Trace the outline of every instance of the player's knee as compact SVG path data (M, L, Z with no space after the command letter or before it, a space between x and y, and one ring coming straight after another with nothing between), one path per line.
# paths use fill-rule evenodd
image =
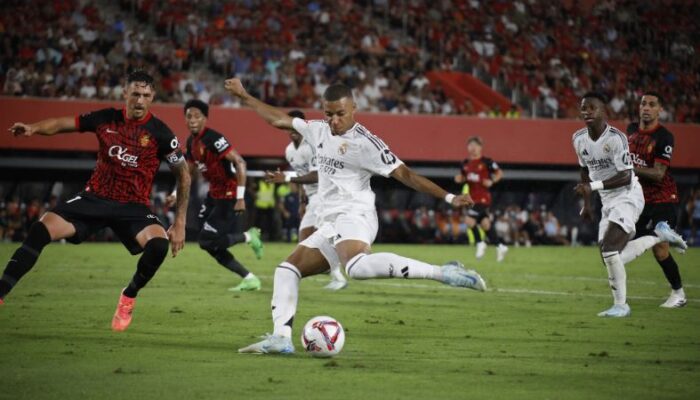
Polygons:
M142 256L146 262L145 264L157 268L162 264L168 253L169 247L169 242L167 238L158 237L149 240L144 247L144 252Z
M352 258L347 262L345 266L346 274L352 279L356 279L360 280L365 279L370 279L375 277L367 259L368 255L363 253L360 253Z
M51 242L51 237L49 232L45 224L40 221L37 221L31 225L27 236L24 241L24 245L32 249L37 252L40 252L45 246Z
M669 257L670 253L669 252L669 247L668 243L660 243L652 247L652 250L655 257L658 261L662 261Z
M218 236L210 232L206 231L202 231L198 237L198 243L200 248L210 253L215 253L217 250L217 244Z

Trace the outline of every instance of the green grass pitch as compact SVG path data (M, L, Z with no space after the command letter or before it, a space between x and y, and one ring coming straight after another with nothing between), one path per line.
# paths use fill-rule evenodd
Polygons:
M233 248L239 259L263 279L264 288L261 292L234 294L225 290L239 281L195 245L190 242L178 258L168 258L151 284L140 293L130 329L120 334L109 330L119 291L132 276L136 260L118 244L49 245L37 264L0 307L0 399L483 399L700 399L700 250L694 249L684 256L674 254L680 265L690 305L682 309L666 310L658 307L668 294L667 283L650 253L626 267L632 317L614 320L597 318L595 314L612 304L605 271L595 248L512 248L505 263L496 264L493 246L483 261L475 262L472 248L460 246L376 245L374 251L390 251L436 263L458 258L483 274L491 290L486 293L450 288L435 282L404 280L351 281L348 289L333 294L322 289L328 278L323 276L303 280L294 334L297 355L289 356L240 355L235 351L271 329L270 304L273 267L291 251L291 244L267 244L264 260L256 261L247 247ZM308 318L325 313L338 319L348 331L344 351L335 359L315 359L303 353L299 343L299 331ZM1 244L0 259L3 267L17 245Z

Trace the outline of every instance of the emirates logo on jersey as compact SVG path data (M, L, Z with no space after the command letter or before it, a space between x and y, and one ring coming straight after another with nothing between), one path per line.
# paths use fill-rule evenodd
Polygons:
M146 147L149 145L150 141L150 137L148 134L144 134L139 140L139 143L141 147Z
M138 156L128 153L128 148L117 145L109 147L108 154L110 157L115 158L120 161L122 166L138 167Z

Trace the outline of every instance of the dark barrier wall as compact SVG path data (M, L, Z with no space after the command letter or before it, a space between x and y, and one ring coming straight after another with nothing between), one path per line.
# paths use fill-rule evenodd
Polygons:
M480 135L485 141L485 154L502 163L517 164L553 164L575 166L577 161L571 145L572 133L583 126L583 122L572 120L528 120L483 119L472 117L431 116L423 115L399 116L382 113L357 113L356 119L385 141L400 158L409 161L461 161L466 156L466 139L472 135ZM31 122L50 117L74 115L109 106L122 107L123 103L76 101L64 101L0 97L0 149L27 149L81 151L95 151L97 143L92 134L68 134L55 137L15 138L6 130L16 121ZM281 157L288 140L286 133L268 126L250 110L213 107L210 111L210 126L224 133L243 156L270 157ZM676 146L672 166L684 168L700 168L700 124L668 124L669 129L675 134ZM152 106L154 113L168 124L183 142L187 134L181 106L172 104ZM320 112L309 112L307 118L321 118ZM624 123L613 123L624 131Z

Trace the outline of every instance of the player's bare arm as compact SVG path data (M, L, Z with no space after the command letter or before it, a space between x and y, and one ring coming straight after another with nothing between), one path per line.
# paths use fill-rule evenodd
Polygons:
M499 182L503 177L503 171L500 169L496 169L491 175L491 179L488 179L483 182L484 186L488 187L492 187L494 184Z
M312 171L304 175L299 176L295 177L289 177L289 180L287 180L287 176L283 172L279 170L273 171L265 171L265 178L266 182L271 183L283 183L288 182L300 184L312 184L318 182L318 171Z
M12 127L8 129L11 132L16 136L31 136L35 134L50 136L55 134L73 132L77 131L77 127L75 124L75 119L74 115L69 117L51 118L31 124L27 124L19 122L14 123Z
M224 87L227 91L242 100L243 104L251 108L269 124L280 129L293 129L292 122L293 118L288 115L282 110L262 102L251 95L247 92L238 78L226 79Z
M225 158L229 161L233 163L236 169L237 183L238 188L245 188L246 186L247 166L245 161L236 150L231 150L226 154ZM241 212L245 211L245 201L243 197L238 198L237 195L237 200L233 209L237 212Z
M641 177L649 180L653 182L661 182L668 168L667 165L660 162L655 162L653 167L650 168L646 167L638 167L634 168L635 174Z
M429 194L440 199L445 199L448 194L448 192L437 185L429 179L417 174L405 165L403 164L392 171L391 176L407 186L417 191ZM468 194L455 195L451 202L454 207L469 207L473 206L474 202Z
M189 175L190 173L190 183L196 182L198 178L199 174L198 169L193 163L186 162L188 167ZM166 197L165 202L166 207L172 207L176 204L177 200L177 185L176 188Z
M185 237L186 216L190 190L191 178L187 162L185 160L175 164L170 164L171 170L176 177L177 181L177 191L178 195L176 201L175 220L173 224L168 230L168 236L171 243L172 255L174 258L180 250L184 247Z

